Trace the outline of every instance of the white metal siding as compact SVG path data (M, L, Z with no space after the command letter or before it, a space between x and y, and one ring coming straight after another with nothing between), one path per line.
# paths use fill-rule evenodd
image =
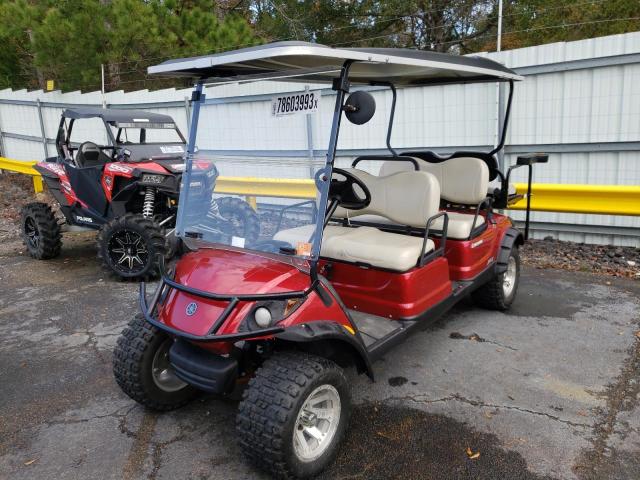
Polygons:
M640 151L599 151L596 144L607 142L640 142L640 62L621 65L527 75L525 81L516 84L513 110L506 144L514 148L520 145L559 145L588 144L585 152L552 153L548 164L535 167L534 181L545 183L640 185ZM492 84L429 87L399 90L391 145L398 148L493 145L496 133L496 86ZM308 150L305 124L289 116L267 122L260 120L270 115L268 98L260 101L237 103L236 97L300 90L304 86L282 82L221 86L205 90L208 99L225 99L234 103L208 104L201 109L201 122L197 142L200 149L253 151L258 150ZM640 54L640 32L573 42L553 44L481 55L500 61L513 68L526 67L628 54ZM112 92L106 94L106 103L114 106L143 104L140 108L171 115L185 134L187 129L185 99L190 97L190 89L165 89L160 91ZM389 91L376 91L377 111L370 124L358 127L343 121L338 149L384 149L391 96ZM2 133L41 136L37 107L30 105L0 104L0 127ZM0 99L34 101L38 99L45 103L102 104L101 93L21 91L1 90ZM640 218L546 213L535 212L533 221L580 225L604 225L640 228ZM43 158L44 153L41 139L27 140L3 136L4 156L27 160ZM567 240L640 246L638 237L555 232L556 236ZM327 149L330 128L330 115L311 117L314 150ZM61 108L53 106L41 106L47 137L55 139ZM321 98L321 109L332 112L335 96L327 92ZM279 171L268 160L262 160L259 174ZM525 180L522 168L513 176L516 181ZM308 166L308 157L290 160ZM515 154L505 156L507 164L515 162ZM339 158L338 165L345 166L351 158ZM172 106L144 106L174 101ZM54 145L48 144L48 154L54 155ZM307 168L297 168L301 175L307 176ZM514 219L522 218L522 213L514 212ZM539 231L536 236L549 235L547 231ZM310 85L311 90L322 87Z

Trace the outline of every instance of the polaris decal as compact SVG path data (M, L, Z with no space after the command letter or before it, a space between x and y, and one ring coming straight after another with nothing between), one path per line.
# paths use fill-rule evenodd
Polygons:
M475 248L483 244L484 242L484 240L482 239L477 241L471 244L471 248Z
M130 173L131 173L133 169L129 167L117 164L114 163L107 166L107 170L111 172Z
M81 216L77 215L75 216L76 220L77 221L87 223L93 223L93 219L89 217Z

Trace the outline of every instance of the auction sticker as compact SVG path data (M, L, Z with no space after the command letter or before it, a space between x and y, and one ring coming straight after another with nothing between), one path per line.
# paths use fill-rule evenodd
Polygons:
M277 116L297 114L308 114L317 112L319 108L320 91L305 91L297 93L289 94L272 98L272 115Z

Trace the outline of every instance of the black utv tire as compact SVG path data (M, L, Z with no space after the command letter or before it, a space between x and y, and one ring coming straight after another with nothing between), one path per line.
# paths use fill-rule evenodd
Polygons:
M233 235L244 238L248 245L253 243L258 239L260 232L260 221L257 213L247 202L239 198L231 197L223 197L216 200L218 211L221 216L231 222L234 226L234 230Z
M173 339L160 330L145 321L141 314L137 314L129 323L118 338L113 357L113 371L116 381L125 394L137 402L148 408L159 411L166 411L178 408L186 404L198 394L198 390L187 384L181 385L177 377L173 379L175 383L174 388L162 388L159 380L154 379L154 369L160 361L159 357L168 352L168 347L173 343Z
M30 256L34 258L43 260L55 258L60 254L62 243L62 237L60 227L51 209L48 204L40 202L26 204L22 209L21 214L21 233L23 241Z
M507 271L496 275L488 282L476 290L471 294L474 302L479 306L488 309L502 311L508 310L515 299L519 285L520 273L520 260L518 247L514 246L511 251L508 261Z
M121 217L112 220L103 226L98 235L98 258L102 261L103 267L119 278L131 280L143 280L156 277L159 273L159 261L160 256L164 257L166 253L166 242L162 228L153 221L138 214L127 213Z
M347 427L351 411L349 387L342 369L330 360L300 352L282 352L272 355L257 371L255 377L251 379L240 403L236 421L236 426L242 451L253 464L279 478L309 478L317 474L334 460ZM338 414L331 420L321 420L305 411L310 417L299 417L303 408L317 392L338 395L338 401L330 403L325 412L334 411L337 405ZM299 434L313 442L315 438L306 434L307 428L314 429L318 434L319 422L325 422L322 427L334 432L324 440L329 442L325 447L317 452L317 458L301 458ZM303 424L315 420L316 425Z

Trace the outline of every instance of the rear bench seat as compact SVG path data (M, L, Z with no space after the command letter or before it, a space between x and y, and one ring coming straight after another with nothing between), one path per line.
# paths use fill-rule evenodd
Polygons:
M365 183L371 194L371 202L367 208L359 210L349 210L339 207L334 216L350 218L366 215L375 215L395 223L423 229L428 219L438 212L440 197L439 184L434 176L426 172L398 172L385 176L374 176L358 169L346 169ZM421 257L423 242L422 237L399 233L384 232L372 227L363 226L357 227L327 225L324 231L321 252L322 257L328 258L402 272L415 267ZM308 242L314 227L309 225L277 232L273 240L285 241L295 246L297 242ZM424 252L429 254L435 247L431 240L427 240Z
M421 172L428 172L435 176L440 186L442 200L456 204L467 205L475 207L486 199L489 186L489 171L485 162L480 159L471 157L459 157L439 163L429 163L423 160L417 159ZM476 213L448 212L449 220L447 234L448 238L463 240L468 239L471 235L473 229L485 224L485 218L479 214L476 220L475 228L473 224ZM379 175L384 176L403 171L417 173L410 162L388 160L383 163ZM378 216L368 215L357 220L368 223L390 224L398 222L390 222L386 219ZM432 225L433 230L442 230L444 219L439 217Z

